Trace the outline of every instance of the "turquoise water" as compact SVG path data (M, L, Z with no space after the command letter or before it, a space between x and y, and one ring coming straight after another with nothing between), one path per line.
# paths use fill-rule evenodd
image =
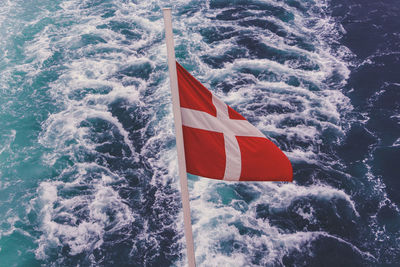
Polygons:
M0 7L0 266L184 266L186 261L177 170L177 166L163 30L161 7L169 5L168 1L103 1L87 0L33 1L2 1ZM389 100L374 102L383 92L365 100L362 94L368 86L357 80L359 71L372 62L363 58L346 34L347 21L341 12L352 14L351 7L337 1L179 1L173 4L176 55L179 62L218 96L244 115L283 150L294 165L294 183L227 183L190 176L189 180L196 259L199 266L336 266L364 266L399 263L399 216L394 171L375 159L375 154L398 150L396 128L390 128L382 139L379 124L396 118L396 104L384 119L376 119L371 105L363 106L362 102L386 104ZM386 88L371 88L372 94ZM390 86L396 86L395 78L390 78Z
M30 8L24 6L22 2L1 2L1 34L2 38L0 52L1 56L0 105L0 130L1 140L0 144L1 210L1 226L0 243L1 265L35 266L39 264L35 257L34 251L37 246L35 242L40 235L33 225L37 222L37 215L31 212L30 201L35 198L37 188L42 180L54 178L57 171L48 167L42 161L42 155L48 150L37 142L42 128L41 124L57 109L48 93L50 81L58 76L57 71L49 68L42 68L35 62L37 57L25 50L34 42L36 35L52 22L48 19L37 20L43 8L49 12L54 11L55 5L50 1L40 3L30 4Z

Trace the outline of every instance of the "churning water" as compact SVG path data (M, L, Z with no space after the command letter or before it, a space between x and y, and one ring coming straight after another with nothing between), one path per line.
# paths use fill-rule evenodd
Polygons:
M294 164L294 183L229 183L189 176L189 180L196 259L198 266L368 266L400 263L400 227L398 165L400 146L399 113L400 61L399 4L379 2L363 6L356 1L272 0L195 0L173 2L173 19L177 60L212 91L246 117L281 148ZM185 266L186 259L177 171L177 165L161 8L169 5L169 1L104 0L2 0L0 7L0 266ZM370 38L372 25L379 27Z

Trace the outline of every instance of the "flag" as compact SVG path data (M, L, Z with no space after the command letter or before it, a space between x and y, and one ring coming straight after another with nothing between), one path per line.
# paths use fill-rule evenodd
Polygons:
M186 165L187 172L191 174L214 179L237 181L292 181L292 166L285 154L261 132L241 115L214 95L176 61L177 70L180 106Z

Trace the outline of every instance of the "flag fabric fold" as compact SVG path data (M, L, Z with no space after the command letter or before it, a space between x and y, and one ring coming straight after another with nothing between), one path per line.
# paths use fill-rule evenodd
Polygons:
M244 117L215 96L178 63L176 63L178 80L179 95L186 164L187 172L191 174L214 179L237 181L292 181L292 167L290 161L282 151L254 126L247 121Z

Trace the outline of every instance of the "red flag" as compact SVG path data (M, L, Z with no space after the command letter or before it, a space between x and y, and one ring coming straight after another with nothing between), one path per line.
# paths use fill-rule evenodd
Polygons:
M273 143L264 136L257 128L252 125L241 115L216 97L177 62L177 70L180 104L181 108L183 135L187 172L194 175L216 179L236 181L292 181L292 167L290 162L283 152Z

